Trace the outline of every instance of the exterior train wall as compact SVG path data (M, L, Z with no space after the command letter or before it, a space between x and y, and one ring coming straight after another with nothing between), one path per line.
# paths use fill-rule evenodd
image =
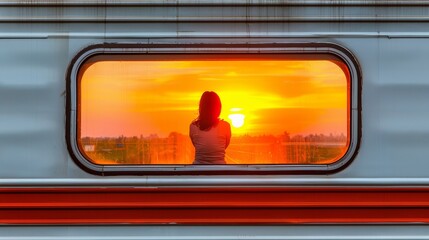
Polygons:
M168 234L186 236L192 239L215 236L234 239L249 233L247 227L191 227L192 224L219 225L260 224L334 223L338 226L302 226L260 227L261 233L249 232L257 237L276 238L280 237L297 239L309 232L315 236L350 236L357 233L364 237L388 232L398 236L427 236L427 229L411 223L429 223L429 206L427 202L429 177L427 156L428 152L429 89L427 59L429 55L428 11L429 3L425 1L241 1L152 1L62 1L0 1L0 164L0 224L189 224L185 227L148 227L151 231L166 230ZM179 175L161 176L143 175L99 176L87 172L75 163L67 146L67 72L74 57L83 49L91 45L104 43L159 44L179 45L184 44L261 44L268 45L300 43L331 43L349 50L358 62L362 77L359 94L359 146L351 163L341 171L327 174ZM106 228L98 225L88 236L113 231L112 238L130 234L139 235L147 228L139 226ZM21 228L9 227L4 235L41 233L43 228ZM397 227L389 226L369 227L359 226L343 226L342 223L387 223L406 223L410 225ZM86 228L47 227L56 237L66 228L71 235L83 238L81 230ZM161 234L151 232L153 238L162 238ZM193 229L194 233L184 232L188 226ZM205 200L206 195L213 196L213 201ZM228 232L220 236L219 229ZM330 235L333 229L340 231Z
M79 169L72 160L66 146L66 85L65 76L72 58L81 50L90 45L104 43L166 43L173 44L262 43L267 44L290 43L334 43L348 49L355 55L362 71L361 94L361 140L358 152L350 166L338 173L326 176L304 176L307 182L310 178L313 183L331 184L333 178L339 182L349 183L363 181L373 183L427 183L426 139L429 132L427 125L427 77L426 57L429 50L427 46L427 3L416 1L395 4L385 1L374 3L368 1L320 2L251 2L181 2L176 5L171 2L161 4L151 1L140 3L131 1L107 2L103 7L94 2L83 2L65 1L62 5L43 1L27 4L21 1L0 1L1 17L0 21L1 61L1 132L0 139L2 166L0 175L5 183L32 183L23 179L37 178L41 184L45 180L62 182L66 179L99 179ZM300 176L281 176L271 180L288 183L288 179L299 182ZM142 183L140 177L128 177L131 183ZM217 177L210 177L215 181L226 182ZM230 176L230 180L247 178ZM162 178L153 178L155 183ZM253 175L251 181L259 178Z

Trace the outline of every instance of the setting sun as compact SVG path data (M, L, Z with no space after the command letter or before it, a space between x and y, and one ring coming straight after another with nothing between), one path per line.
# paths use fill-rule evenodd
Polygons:
M235 113L234 114L230 114L228 117L230 120L231 118L231 122L233 126L234 127L239 128L243 126L245 117L243 114Z

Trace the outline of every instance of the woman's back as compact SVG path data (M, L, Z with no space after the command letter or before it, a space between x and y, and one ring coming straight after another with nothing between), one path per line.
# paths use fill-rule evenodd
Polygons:
M190 137L195 148L195 157L194 164L225 164L225 150L229 144L231 136L231 129L229 123L223 120L219 120L218 124L212 127L208 130L200 130L200 129L196 122L191 123L190 128Z

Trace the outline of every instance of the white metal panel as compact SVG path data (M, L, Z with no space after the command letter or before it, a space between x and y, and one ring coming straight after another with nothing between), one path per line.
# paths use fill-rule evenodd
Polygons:
M64 151L64 116L65 91L64 74L67 64L68 43L67 39L59 40L27 40L12 39L8 40L0 40L1 51L0 58L1 73L0 84L0 157L1 161L0 176L5 177L46 177L47 175L60 177L65 175L66 169L64 164L68 161Z
M314 225L274 226L161 226L27 226L12 226L0 228L0 240L68 240L72 239L87 240L138 240L136 239L148 240L228 240L238 239L245 240L308 240L312 239L325 240L395 240L422 240L429 239L429 227L409 224L404 226L394 225L360 225L356 226L348 225L337 226L327 225L318 226Z
M161 4L151 1L108 1L104 2L65 1L60 4L47 1L0 1L0 65L2 73L0 80L0 179L0 183L30 185L32 178L40 178L34 184L73 184L73 178L79 178L79 184L104 184L90 179L99 178L82 171L71 159L65 145L65 72L73 56L86 46L106 42L135 43L276 43L299 42L333 42L351 50L356 56L361 65L363 75L362 88L362 139L360 149L353 163L345 170L336 174L324 176L230 177L205 177L195 178L195 184L241 184L261 182L267 184L319 184L323 185L342 184L427 184L429 180L427 154L428 117L427 112L427 75L426 58L429 52L429 34L427 22L429 3L424 1L289 1L285 3L281 1L222 1L222 6L213 7L220 1L165 1ZM186 181L187 177L120 177L108 177L109 184L169 184Z

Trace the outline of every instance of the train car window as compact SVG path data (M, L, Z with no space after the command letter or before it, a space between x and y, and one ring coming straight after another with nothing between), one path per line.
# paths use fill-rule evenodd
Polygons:
M131 54L99 54L86 58L76 70L76 91L75 140L76 149L87 162L96 166L113 167L123 166L127 168L163 167L174 166L176 170L182 167L188 170L197 169L202 165L195 165L195 148L189 135L191 122L198 118L200 96L206 91L215 91L220 98L222 106L219 118L230 124L231 130L230 142L226 150L222 168L246 166L267 166L272 169L278 166L329 166L344 158L354 144L352 77L350 66L338 56L326 53L307 54L285 53L239 54L196 53L144 54L138 52ZM219 162L213 162L213 166L220 166Z

